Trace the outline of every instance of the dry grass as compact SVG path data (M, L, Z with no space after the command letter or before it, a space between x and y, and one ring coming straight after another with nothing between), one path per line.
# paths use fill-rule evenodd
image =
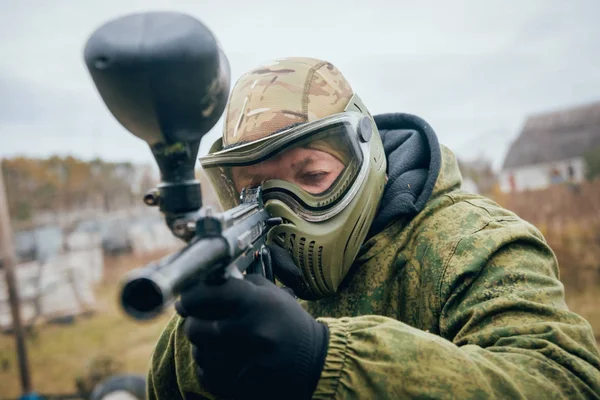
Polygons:
M27 341L33 383L36 391L43 394L62 393L76 393L75 378L84 372L89 362L97 357L109 357L121 363L124 371L131 372L145 373L154 345L170 316L166 315L148 323L138 323L125 316L117 305L117 278L129 268L141 265L155 257L144 259L136 259L131 256L106 260L106 281L97 289L98 310L93 316L79 317L73 325L45 325L37 327ZM20 393L18 369L14 348L14 338L10 335L2 335L0 339L0 398L16 398Z
M595 335L595 337L599 347L600 347L600 310L598 306L600 302L600 285L598 285L592 290L588 290L583 292L571 291L567 286L566 291L567 304L571 310L585 318L591 325Z
M597 306L600 304L600 271L592 269L573 269L569 271L561 270L561 280L565 286L565 291L567 304L571 310L584 317L592 326L597 341L600 347L600 307Z
M512 194L504 194L498 193L492 197L500 204L516 213L522 218L537 226L543 234L556 254L560 264L563 274L570 274L573 270L586 269L595 269L600 271L600 180L593 182L587 182L577 186L563 185L554 186L544 190L523 192Z

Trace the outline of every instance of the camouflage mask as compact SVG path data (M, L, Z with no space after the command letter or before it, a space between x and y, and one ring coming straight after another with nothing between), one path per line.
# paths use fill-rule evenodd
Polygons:
M238 204L240 189L254 185L262 185L266 208L271 215L282 217L285 222L269 232L269 241L285 247L294 258L316 299L335 293L356 257L374 218L385 184L386 161L380 137L372 117L339 71L331 63L305 58L290 58L260 67L241 77L234 88L228 105L223 136L200 161L224 209L230 209ZM312 177L313 171L304 172L298 165L311 165L315 164L319 176L314 187L311 179L305 181L305 176Z

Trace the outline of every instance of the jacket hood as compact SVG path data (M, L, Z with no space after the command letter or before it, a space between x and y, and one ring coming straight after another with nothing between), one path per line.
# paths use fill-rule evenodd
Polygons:
M436 134L429 124L417 116L401 113L375 115L374 118L381 136L387 160L387 169L388 181L384 190L380 208L371 227L370 236L382 231L386 226L401 219L410 218L418 213L423 209L430 198L451 190L460 187L462 180L455 157L450 150L440 145Z

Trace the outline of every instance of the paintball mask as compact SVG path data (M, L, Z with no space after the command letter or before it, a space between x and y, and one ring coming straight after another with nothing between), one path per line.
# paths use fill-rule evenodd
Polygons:
M287 249L302 272L314 297L319 298L335 293L357 255L375 216L385 185L386 161L380 137L373 119L357 95L350 93L343 109L329 115L304 122L293 123L282 129L257 133L255 129L245 129L242 139L224 146L223 141L239 135L226 124L224 138L215 143L207 156L200 158L201 164L210 181L223 208L229 209L239 204L242 190L261 185L266 209L273 216L283 218L284 223L273 228L269 234L268 241ZM245 140L249 133L253 134L253 140ZM245 115L251 114L246 105Z

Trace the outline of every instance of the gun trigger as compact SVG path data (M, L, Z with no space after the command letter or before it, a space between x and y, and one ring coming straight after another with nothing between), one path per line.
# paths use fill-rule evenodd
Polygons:
M268 218L265 222L267 226L275 226L279 225L283 223L283 218L279 217L271 217L273 218Z

